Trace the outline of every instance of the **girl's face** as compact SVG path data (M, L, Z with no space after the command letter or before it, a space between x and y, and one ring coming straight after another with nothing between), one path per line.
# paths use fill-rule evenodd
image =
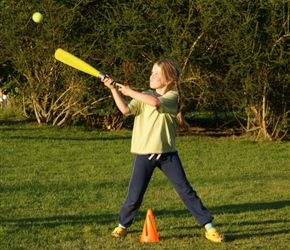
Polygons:
M158 65L154 64L150 78L150 88L153 89L160 89L167 88L169 84L166 80L163 74L162 70Z

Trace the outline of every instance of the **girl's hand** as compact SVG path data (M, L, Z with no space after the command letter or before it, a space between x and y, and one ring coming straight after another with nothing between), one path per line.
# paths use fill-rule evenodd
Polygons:
M114 89L115 87L112 83L115 81L109 76L107 76L104 78L100 80L104 83L104 85L110 89Z
M131 95L133 90L132 89L130 86L117 83L116 84L117 86L119 91L124 95L126 96L130 96Z

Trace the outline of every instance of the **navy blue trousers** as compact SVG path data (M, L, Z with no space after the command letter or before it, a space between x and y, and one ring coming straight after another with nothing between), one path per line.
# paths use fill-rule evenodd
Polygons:
M131 225L136 214L142 203L143 197L148 185L155 168L158 167L167 177L174 187L183 202L199 224L202 226L212 221L213 218L200 199L188 181L180 160L178 153L164 153L158 158L156 154L152 159L149 159L150 155L136 155L134 159L132 173L126 198L121 208L118 219L121 225L127 228Z

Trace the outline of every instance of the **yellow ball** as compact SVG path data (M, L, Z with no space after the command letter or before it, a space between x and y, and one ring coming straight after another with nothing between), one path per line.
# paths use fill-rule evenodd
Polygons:
M33 21L37 23L38 23L42 22L43 18L43 15L41 13L37 12L35 12L32 17Z

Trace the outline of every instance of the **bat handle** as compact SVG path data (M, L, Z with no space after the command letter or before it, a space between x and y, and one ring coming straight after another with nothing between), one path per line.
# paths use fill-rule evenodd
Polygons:
M100 72L98 76L98 78L99 78L103 79L107 77L107 75L105 73L101 72ZM113 85L115 88L116 86L116 81L114 81L110 84Z
M106 78L106 74L102 72L99 72L98 77L99 78L103 79Z

